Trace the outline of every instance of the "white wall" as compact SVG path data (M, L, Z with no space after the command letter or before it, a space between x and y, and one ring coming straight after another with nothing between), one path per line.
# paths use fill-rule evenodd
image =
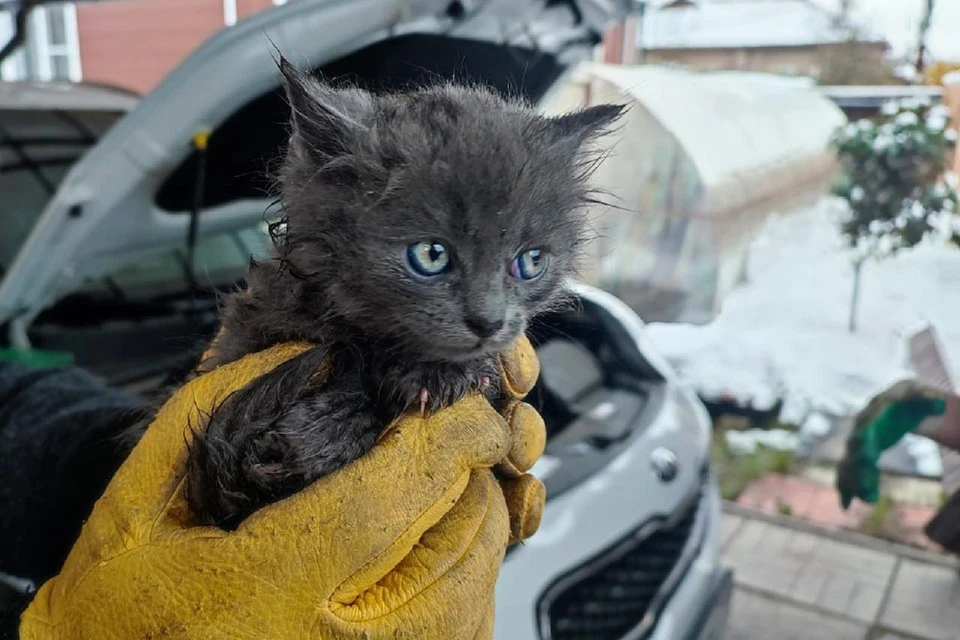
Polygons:
M26 43L10 58L0 66L0 79L9 81L22 80L30 78L43 81L62 79L78 82L82 80L82 73L75 6L71 3L47 5L34 9L28 18L28 31ZM5 42L13 34L13 15L7 11L0 11L0 41ZM50 27L53 13L62 18L65 40L61 42L54 42L51 38ZM56 62L60 63L61 74L58 78ZM63 78L63 70L67 72Z

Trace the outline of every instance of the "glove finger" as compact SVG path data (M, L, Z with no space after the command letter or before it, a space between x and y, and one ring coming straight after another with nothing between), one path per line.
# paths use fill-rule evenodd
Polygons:
M521 399L527 395L536 383L540 371L538 358L532 345L526 336L521 336L509 350L499 356L499 365L504 395L511 399Z
M370 559L383 554L388 564L396 561L410 551L424 533L439 522L462 496L475 469L488 469L504 458L511 444L510 432L501 416L479 395L466 397L454 405L425 418L415 414L407 414L396 421L381 440L366 455L289 498L264 507L241 524L239 530L254 535L269 535L290 530L302 532L294 540L302 557L315 557L321 563L339 563L343 567L332 572L348 576L360 570ZM332 547L318 550L316 539L321 531Z
M378 557L358 572L352 575L330 595L330 608L335 615L349 622L358 623L379 619L404 607L404 612L423 607L425 616L437 616L437 609L447 610L444 615L459 611L456 617L466 620L473 616L479 622L477 602L483 602L492 592L495 570L477 568L481 563L496 567L500 564L507 542L507 513L499 486L489 469L472 471L471 479L459 500L436 524L423 533L415 544L390 565L383 566ZM466 573L456 568L463 563L475 566ZM451 573L460 575L453 580L447 575Z
M507 477L518 477L529 470L543 454L546 442L546 429L542 416L529 404L522 402L510 402L504 412L504 418L509 426L511 437L511 444L508 455L496 468L499 473Z
M510 518L510 544L525 540L533 535L539 527L546 498L546 489L542 482L530 473L517 478L500 480Z

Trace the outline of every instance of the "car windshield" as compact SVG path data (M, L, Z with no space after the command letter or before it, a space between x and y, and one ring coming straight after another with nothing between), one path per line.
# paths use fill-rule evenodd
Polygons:
M191 286L186 246L160 254L151 254L138 261L116 270L99 280L88 283L78 291L78 295L113 298L128 301L142 301L163 297L174 297L189 292ZM195 251L196 277L202 285L217 288L231 285L244 277L251 257L258 258L267 254L270 244L266 221L253 226L207 237L198 240Z
M0 152L0 193L4 194L0 201L0 276L6 273L16 256L18 250L26 239L42 212L50 197L47 189L28 172L10 166L19 163L16 159L8 158L6 154ZM46 179L53 185L59 184L68 167L40 167Z
M4 194L0 201L0 274L5 273L54 192L71 165L84 153L89 144L84 139L70 138L62 134L65 124L58 122L56 112L10 110L0 110L0 193Z
M60 155L51 154L49 163L35 156L25 162L12 154L0 153L0 192L5 195L0 201L0 278L6 273L55 190L72 164L68 160L77 158L79 145L69 148L65 145ZM175 295L190 288L185 247L160 254L151 254L136 262L116 270L100 280L86 283L77 293L98 296L103 294L128 300L141 300L153 297ZM242 276L250 258L264 255L270 245L266 221L249 227L200 239L196 247L197 278L206 284L216 286L229 283Z

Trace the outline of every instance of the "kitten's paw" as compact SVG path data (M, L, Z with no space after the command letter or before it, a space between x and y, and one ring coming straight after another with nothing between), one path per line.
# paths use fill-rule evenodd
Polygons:
M432 414L444 408L451 406L469 394L478 392L487 396L491 395L495 390L490 376L465 375L467 376L452 376L439 380L431 381L421 388L418 399L421 415Z
M377 388L389 388L388 413L393 417L407 411L418 411L421 416L432 414L457 402L470 393L480 392L490 399L496 396L499 386L496 367L492 358L470 362L440 363L410 367L397 363L386 370L378 378Z
M442 391L438 396L442 406L450 406L463 397L458 390L452 390L448 388ZM431 406L431 398L434 397L426 387L422 387L419 392L419 412L421 417L425 416L427 412L427 407ZM490 388L491 384L489 376L483 376L477 388L482 393L486 393ZM434 408L431 412L436 411Z

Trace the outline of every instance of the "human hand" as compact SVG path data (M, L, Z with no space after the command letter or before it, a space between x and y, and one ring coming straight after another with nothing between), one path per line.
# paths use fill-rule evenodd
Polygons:
M393 422L369 454L289 498L260 509L230 532L193 524L183 493L184 463L192 427L202 426L205 415L231 392L310 346L283 344L220 367L189 382L170 399L98 501L60 573L43 586L21 618L21 639L137 638L488 638L492 633L493 591L506 544L532 535L538 525L545 495L541 482L526 473L542 452L546 436L540 415L521 401L538 377L537 357L523 338L501 361L508 401L502 417L477 393L431 416L406 415Z

